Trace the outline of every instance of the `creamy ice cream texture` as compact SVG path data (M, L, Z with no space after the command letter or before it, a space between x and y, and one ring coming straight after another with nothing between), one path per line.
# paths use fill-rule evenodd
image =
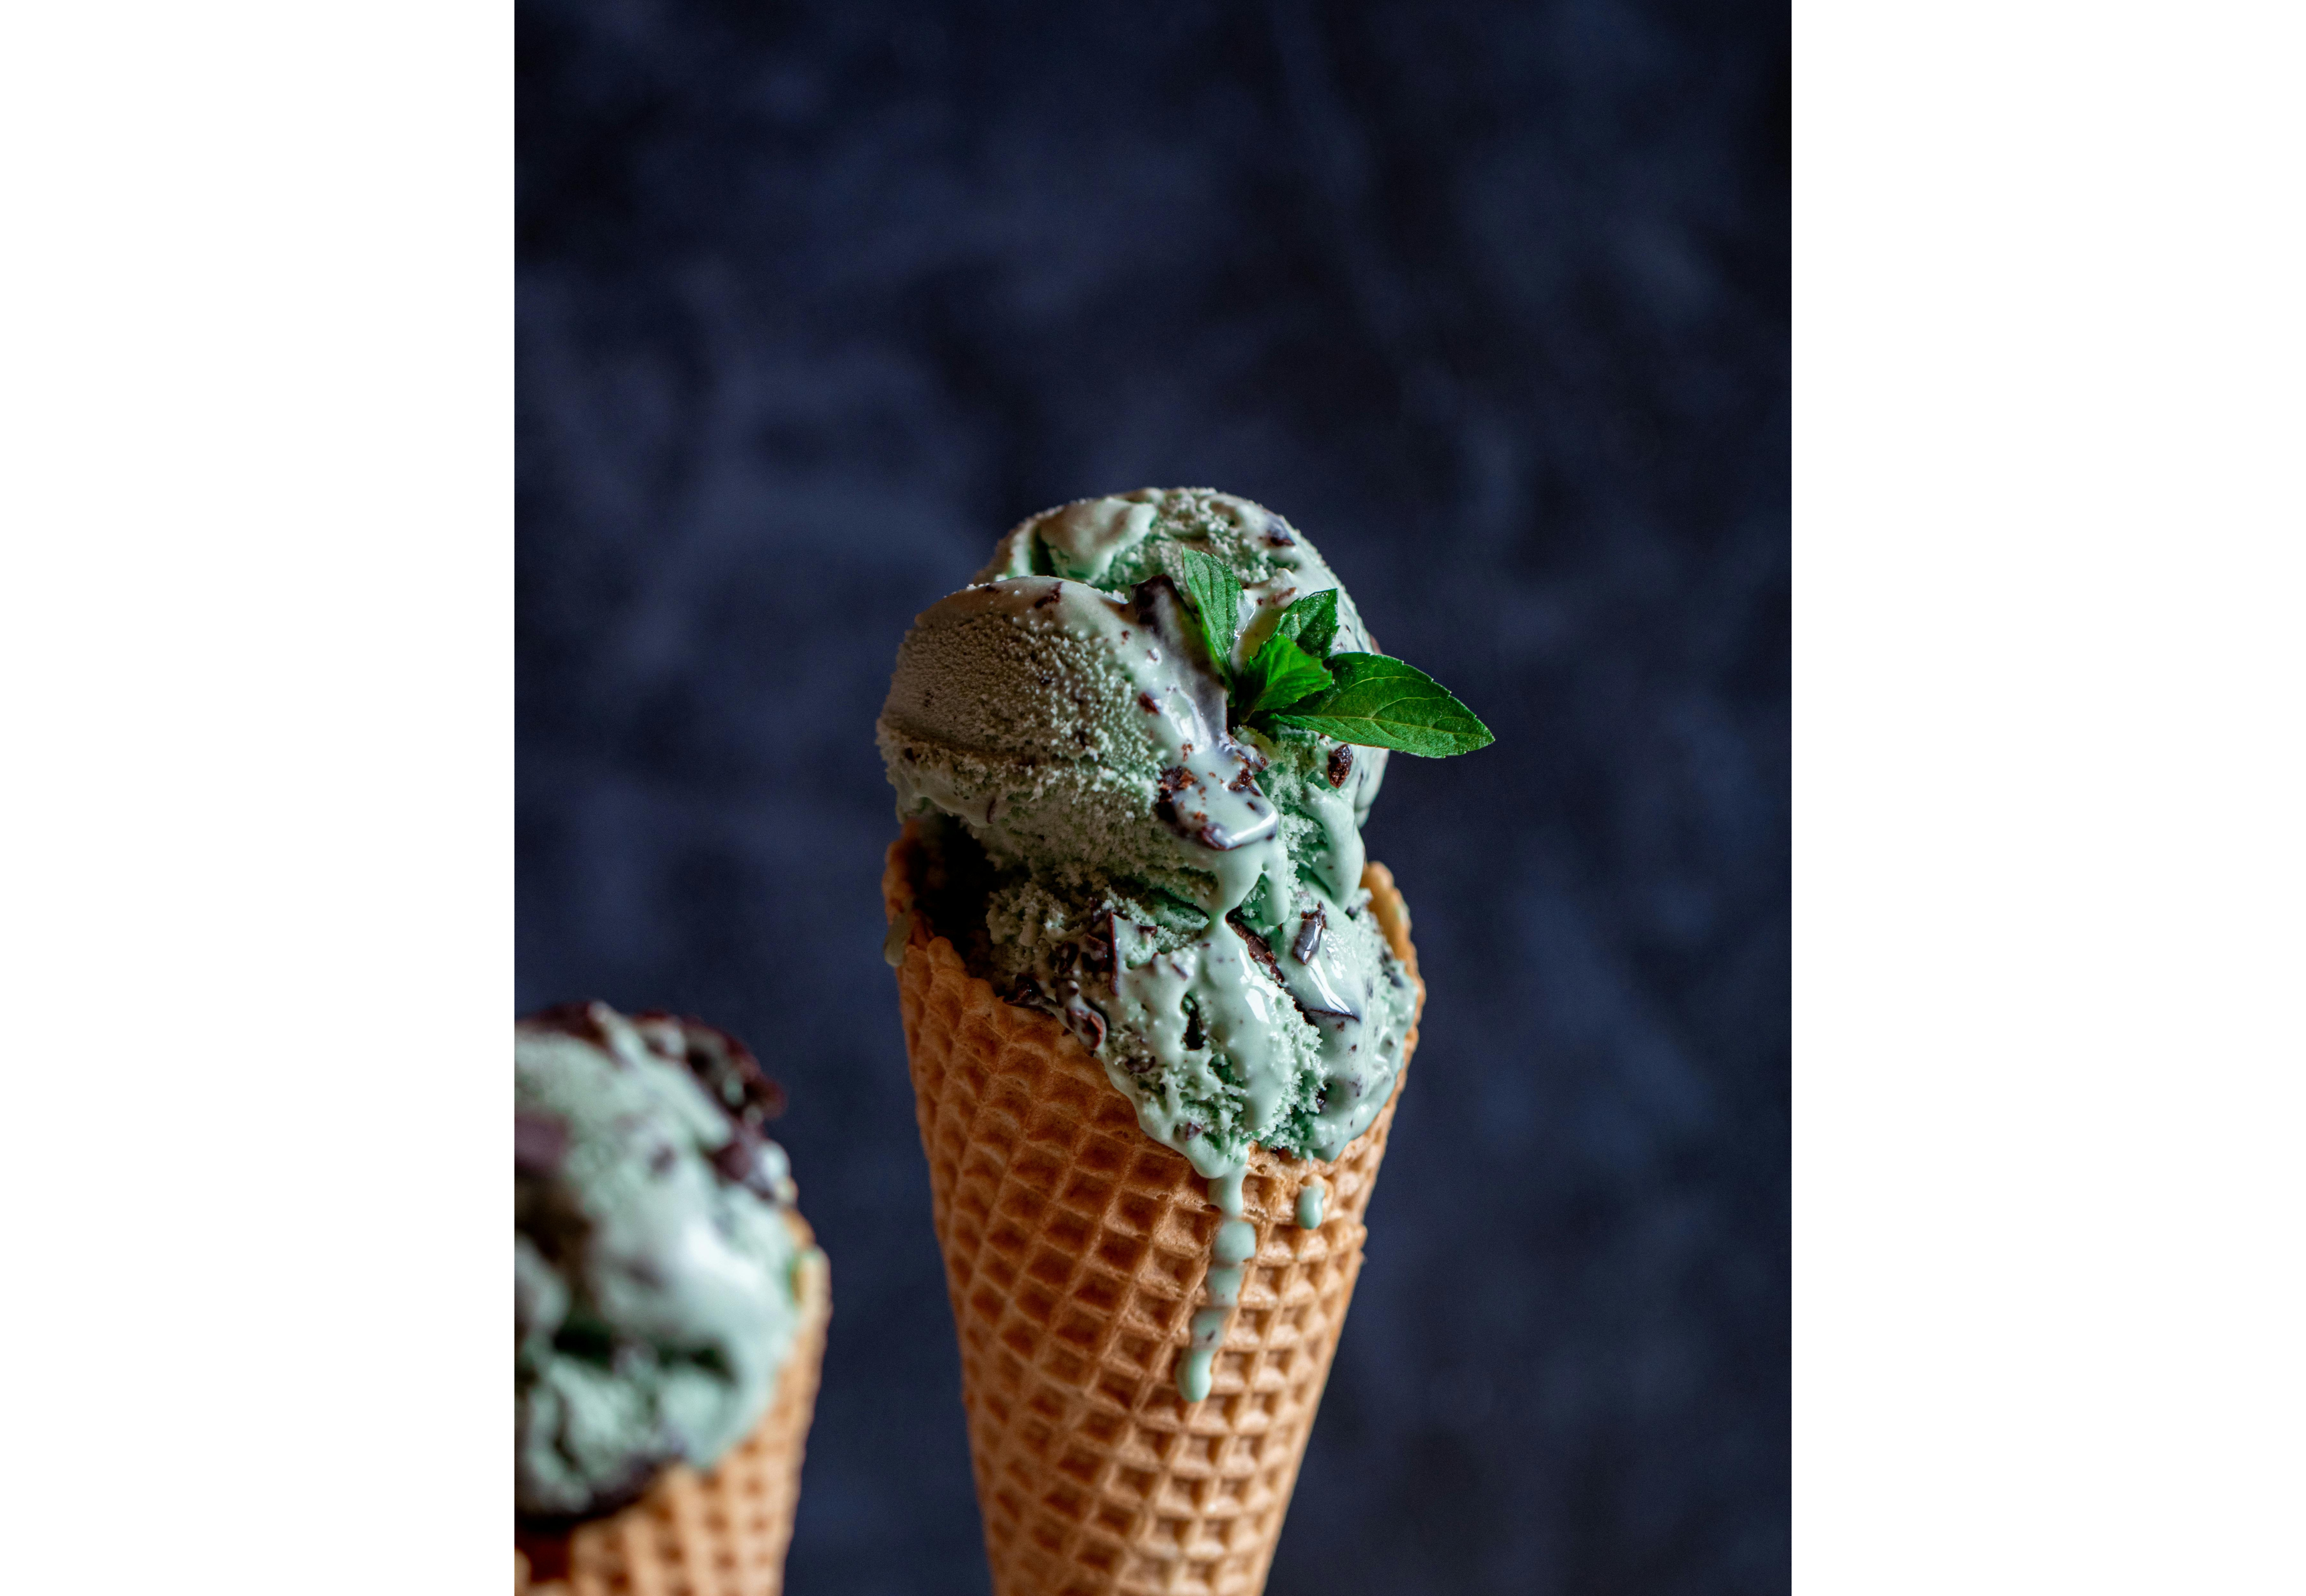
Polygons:
M1415 999L1367 907L1361 831L1394 746L1439 753L1486 743L1489 734L1428 678L1378 654L1354 604L1308 541L1283 518L1249 501L1208 490L1148 491L1071 504L1030 518L1007 535L973 584L922 612L901 646L877 735L901 817L918 824L940 856L969 923L936 926L1009 1000L1046 1009L1063 1020L1135 1107L1143 1131L1190 1159L1233 1223L1218 1231L1209 1323L1196 1322L1195 1345L1214 1344L1238 1278L1240 1180L1252 1146L1329 1161L1371 1123L1393 1089ZM1299 1203L1306 1223L1320 1224L1319 1190ZM893 958L910 929L892 927ZM1180 1381L1194 1395L1191 1358Z
M760 1129L779 1106L778 1093L741 1045L715 1028L656 1013L629 1019L600 1003L563 1005L516 1025L516 1295L517 1510L525 1521L544 1524L606 1514L636 1498L670 1462L711 1467L764 1412L800 1321L797 1273L808 1252L786 1216L795 1195L783 1153Z

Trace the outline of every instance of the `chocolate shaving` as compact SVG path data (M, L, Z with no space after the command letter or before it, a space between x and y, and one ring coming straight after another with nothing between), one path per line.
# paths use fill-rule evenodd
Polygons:
M1158 713L1159 705L1149 692L1141 691L1137 696L1137 703L1146 713Z
M568 1149L570 1139L566 1123L557 1116L531 1111L516 1111L516 1174L550 1176L557 1172Z
M1313 910L1302 918L1300 928L1291 946L1292 956L1301 964L1309 963L1319 949L1326 925L1326 913L1318 904Z

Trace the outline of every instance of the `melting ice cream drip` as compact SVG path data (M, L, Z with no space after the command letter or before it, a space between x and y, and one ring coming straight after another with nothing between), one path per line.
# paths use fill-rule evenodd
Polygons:
M1205 1284L1209 1305L1196 1310L1191 1322L1188 1349L1177 1363L1176 1380L1181 1395L1190 1404L1203 1400L1210 1394L1214 1357L1222 1345L1234 1310L1238 1308L1246 1269L1258 1246L1255 1227L1242 1217L1244 1165L1209 1180L1209 1199L1226 1217L1213 1238L1211 1267L1206 1271ZM1317 1177L1307 1180L1297 1193L1294 1216L1300 1229L1315 1230L1323 1223L1326 1184Z
M1300 1229L1315 1230L1322 1225L1326 1193L1323 1182L1317 1179L1311 1179L1302 1187L1296 1199L1294 1216Z
M1221 1346L1234 1310L1237 1308L1246 1267L1257 1248L1256 1228L1242 1216L1245 1163L1209 1180L1209 1198L1224 1216L1212 1242L1212 1264L1205 1276L1209 1305L1196 1311L1191 1322L1189 1347L1177 1364L1176 1378L1180 1394L1188 1404L1201 1401L1210 1394L1213 1359Z

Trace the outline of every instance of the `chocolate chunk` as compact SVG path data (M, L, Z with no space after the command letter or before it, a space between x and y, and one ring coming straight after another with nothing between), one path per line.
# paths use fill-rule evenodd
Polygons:
M1162 772L1156 784L1155 816L1183 839L1215 851L1229 851L1241 845L1232 832L1209 819L1206 808L1178 801L1183 794L1200 791L1200 781L1183 766L1176 766Z
M516 1111L516 1174L550 1176L557 1172L568 1148L569 1137L566 1123L557 1116L532 1111Z
M1267 939L1249 925L1237 909L1227 915L1227 919L1242 937L1252 957L1272 978L1277 986L1286 986L1275 956Z
M1348 745L1340 745L1329 756L1327 766L1327 774L1333 789L1341 788L1350 774L1353 764L1352 747Z
M528 1017L523 1023L533 1028L563 1034L605 1047L610 1044L604 1017L612 1013L606 1004L594 1002L572 1002L552 1005Z
M1163 604L1182 605L1183 599L1172 578L1166 573L1157 573L1134 585L1131 591L1131 603L1142 622L1159 629L1160 609Z
M715 1170L723 1179L736 1184L747 1184L759 1163L760 1137L741 1127L733 1128L731 1137L711 1155L711 1162Z
M735 1127L730 1139L710 1156L713 1168L724 1180L747 1189L765 1201L775 1202L786 1199L764 1155L769 1145L764 1139L743 1126Z
M636 1017L635 1023L646 1035L678 1036L679 1049L670 1055L685 1064L708 1095L738 1126L757 1131L762 1124L782 1114L786 1102L781 1088L764 1073L754 1054L735 1036L693 1018L679 1017L663 1011L648 1011Z
M1313 910L1302 918L1299 931L1292 944L1291 951L1294 958L1301 964L1309 962L1319 950L1326 923L1326 914L1318 904Z
M1093 921L1089 932L1080 942L1080 963L1083 969L1101 974L1112 971L1115 962L1113 917L1109 909L1100 913Z
M1148 713L1158 713L1159 704L1148 692L1140 691L1137 696L1137 703Z
M1065 1006L1063 1016L1068 1027L1089 1051L1094 1053L1103 1045L1107 1032L1106 1023L1102 1014L1083 1002L1076 999Z
M635 1030L653 1054L670 1063L685 1063L688 1046L684 1027L678 1018L663 1011L647 1011L632 1018Z
M1188 841L1197 841L1197 827L1191 818L1180 815L1176 803L1176 796L1194 784L1191 773L1183 766L1172 766L1161 772L1156 781L1154 813L1162 823Z

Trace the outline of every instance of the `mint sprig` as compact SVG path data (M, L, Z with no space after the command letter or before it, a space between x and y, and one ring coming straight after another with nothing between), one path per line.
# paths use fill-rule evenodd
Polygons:
M1233 654L1239 630L1239 613L1243 589L1233 572L1218 559L1197 550L1173 547L1166 550L1168 570L1196 615L1204 644L1221 681L1231 687L1234 675Z
M1233 699L1239 719L1244 721L1294 703L1332 686L1332 677L1321 661L1333 643L1337 628L1337 590L1331 589L1294 601L1277 619L1274 630L1234 684Z
M1245 721L1309 698L1333 686L1332 673L1295 640L1277 631L1269 636L1241 676L1232 698L1238 718Z
M1234 720L1268 733L1283 727L1311 730L1348 743L1436 757L1473 751L1494 742L1494 735L1462 703L1429 676L1399 660L1368 653L1329 653L1338 631L1337 589L1324 590L1293 602L1252 659L1237 669L1234 663L1243 588L1228 567L1199 550L1173 548L1166 552L1170 573L1195 614L1204 644L1228 695Z
M1344 742L1438 757L1473 751L1494 742L1494 735L1463 704L1431 678L1400 660L1372 653L1345 653L1328 661L1335 684L1327 691L1298 702L1270 716L1276 724L1319 732Z
M1296 600L1284 612L1276 628L1276 636L1290 638L1317 661L1328 655L1337 629L1337 589L1331 588Z

